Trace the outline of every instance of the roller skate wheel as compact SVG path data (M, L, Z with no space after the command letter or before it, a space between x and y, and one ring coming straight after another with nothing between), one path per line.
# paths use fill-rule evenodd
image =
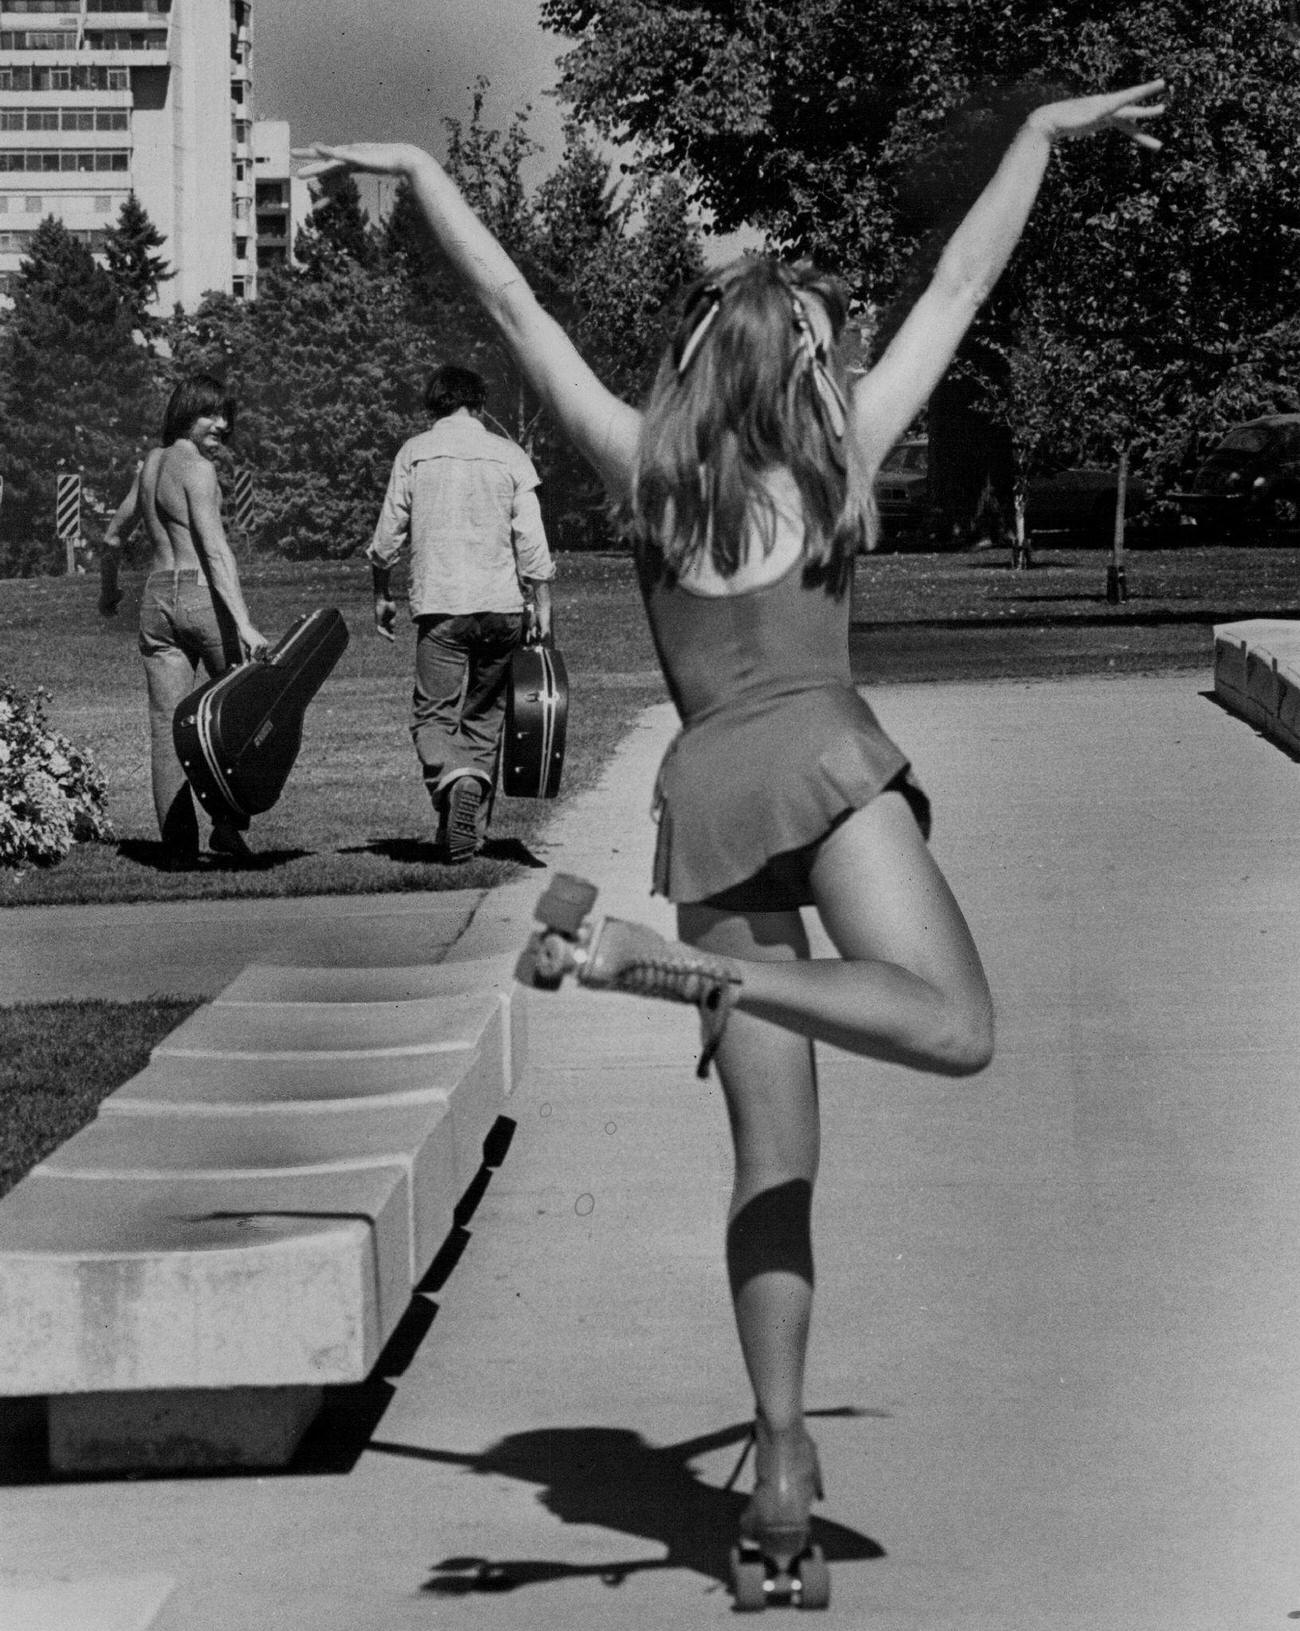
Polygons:
M826 1609L830 1604L830 1579L829 1570L821 1546L812 1546L797 1563L795 1567L799 1590L799 1606L803 1609Z
M730 1565L735 1606L736 1612L757 1612L766 1608L768 1599L767 1576L766 1566L761 1556L738 1547L733 1547L730 1556Z
M539 900L535 912L536 918L550 930L575 938L595 904L598 892L596 886L576 876L561 873L554 876Z
M558 990L562 982L563 970L554 968L554 960L544 955L542 951L542 935L534 933L517 961L514 972L514 979L524 986L545 990Z

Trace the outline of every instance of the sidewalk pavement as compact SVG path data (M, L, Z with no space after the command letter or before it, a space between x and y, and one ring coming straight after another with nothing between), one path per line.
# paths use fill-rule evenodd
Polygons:
M890 1631L1242 1631L1299 1614L1296 1336L1300 913L1294 879L1300 767L1202 695L1209 677L882 688L872 698L936 802L935 849L977 933L999 1004L999 1057L980 1079L956 1083L823 1052L824 1159L815 1215L819 1279L809 1384L828 1491L818 1535L833 1563L831 1622ZM529 995L530 1075L508 1107L519 1129L469 1225L454 1272L424 1298L428 1324L361 1450L274 1476L0 1487L0 1572L77 1591L89 1617L63 1619L62 1631L402 1631L428 1627L655 1630L730 1621L724 1562L749 1474L726 1490L750 1403L730 1320L720 1249L730 1172L718 1088L694 1081L695 1018L687 1009L567 990ZM673 722L658 708L634 730L597 791L577 801L551 829L548 861L600 881L605 908L669 926L663 903L647 904L649 786ZM450 955L486 956L521 942L543 874L486 895Z

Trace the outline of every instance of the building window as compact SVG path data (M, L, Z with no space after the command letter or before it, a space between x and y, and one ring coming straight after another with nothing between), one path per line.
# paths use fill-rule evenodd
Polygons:
M69 51L76 50L76 32L51 31L6 31L0 31L0 50L7 51L38 50L50 50Z
M43 210L43 199L41 195L28 195L25 201L26 214L40 214Z
M69 171L112 172L129 170L129 152L105 149L85 150L64 149L46 150L0 150L0 171L52 172Z
M87 30L86 47L93 50L166 50L167 35L161 32L114 29Z

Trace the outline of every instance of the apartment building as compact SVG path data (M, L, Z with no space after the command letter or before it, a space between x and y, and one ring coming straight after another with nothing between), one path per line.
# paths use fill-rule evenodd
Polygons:
M0 0L0 293L12 278L41 219L52 214L95 249L132 190L166 240L162 252L175 274L159 294L165 310L178 301L189 310L211 289L250 299L256 292L258 272L289 251L290 231L273 238L259 230L259 182L291 206L296 186L289 181L288 127L277 122L260 141L253 120L253 17L248 0Z

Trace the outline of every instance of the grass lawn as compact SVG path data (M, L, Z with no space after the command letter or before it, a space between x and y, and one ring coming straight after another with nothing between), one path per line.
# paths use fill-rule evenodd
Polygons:
M0 671L25 691L42 685L53 697L48 716L72 740L91 749L108 776L116 844L79 846L54 868L0 874L0 905L477 888L500 882L529 860L533 842L553 812L551 801L499 799L487 852L467 865L451 869L432 860L433 818L407 729L415 634L403 618L396 647L373 635L368 570L361 561L254 566L243 573L250 608L263 633L278 635L304 610L338 606L351 632L349 647L306 714L302 751L279 804L254 822L249 837L260 863L250 870L215 866L183 875L161 872L149 781L147 721L142 668L135 644L141 573L123 577L128 596L114 619L98 616L94 578L0 581ZM645 706L666 696L626 558L562 557L556 589L556 630L569 672L571 693L564 792L571 795L592 783L618 740Z
M151 1047L179 1025L199 1004L162 1000L129 1004L94 1001L0 1007L0 1195L4 1194L25 1172L93 1118L101 1099L146 1066Z
M304 610L331 604L342 610L353 636L346 653L307 713L302 752L281 801L250 832L260 865L247 870L213 866L187 875L160 872L149 786L146 714L134 625L141 574L124 579L128 594L116 619L97 615L93 578L0 581L0 671L25 690L43 686L54 695L49 717L74 741L92 748L109 777L116 844L80 846L59 866L0 875L0 905L491 887L527 863L554 806L547 801L500 799L487 852L465 867L451 869L431 860L432 819L407 732L413 637L406 623L395 648L371 633L368 572L353 562L254 565L244 571L250 605L262 631L276 635ZM1032 571L1012 572L1006 552L875 555L858 563L851 652L856 677L864 683L1062 676L1086 672L1210 668L1213 624L1253 615L1300 615L1300 549L1201 547L1128 553L1125 602L1106 601L1107 551L1039 547ZM621 736L644 707L665 697L628 558L614 554L561 556L556 587L556 629L572 683L564 796L591 785Z

